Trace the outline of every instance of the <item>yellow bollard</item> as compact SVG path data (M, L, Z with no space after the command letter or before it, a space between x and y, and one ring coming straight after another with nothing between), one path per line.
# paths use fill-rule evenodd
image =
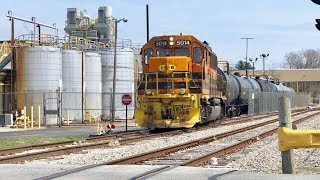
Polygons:
M41 126L41 122L40 115L40 109L41 111L40 106L39 104L38 109L38 127L40 130Z
M31 116L30 114L31 118L31 129L33 129L33 106L31 106Z
M69 111L67 109L67 124L69 127Z
M27 125L26 122L27 124L26 119L26 106L24 106L24 129L27 129Z

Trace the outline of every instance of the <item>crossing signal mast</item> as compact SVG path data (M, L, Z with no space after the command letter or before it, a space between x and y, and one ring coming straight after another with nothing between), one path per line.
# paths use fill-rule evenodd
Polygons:
M317 24L315 24L316 28L320 31L320 19L315 19L315 20ZM320 0L311 0L312 2L318 5L320 5Z

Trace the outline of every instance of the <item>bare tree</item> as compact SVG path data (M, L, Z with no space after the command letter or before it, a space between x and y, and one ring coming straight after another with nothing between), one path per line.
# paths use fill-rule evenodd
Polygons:
M313 69L320 68L320 50L309 49L305 50L296 52L290 52L286 54L284 58L284 62L280 65L284 68L295 69Z
M276 79L279 79L279 75L277 75L275 74L275 70L277 70L277 64L273 63L271 64L269 64L268 67L270 73L270 77L271 76Z

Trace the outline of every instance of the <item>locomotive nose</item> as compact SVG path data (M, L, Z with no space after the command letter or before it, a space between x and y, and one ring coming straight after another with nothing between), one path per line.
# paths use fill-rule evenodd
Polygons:
M170 56L168 57L151 57L149 61L149 72L162 72L166 74L170 74L174 71L185 72L187 72L191 70L191 58L183 56Z

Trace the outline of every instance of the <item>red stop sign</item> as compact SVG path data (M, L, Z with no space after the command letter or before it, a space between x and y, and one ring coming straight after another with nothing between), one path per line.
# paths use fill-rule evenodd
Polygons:
M132 99L131 96L132 95L127 94L123 94L122 97L122 103L123 105L127 105L131 104Z

